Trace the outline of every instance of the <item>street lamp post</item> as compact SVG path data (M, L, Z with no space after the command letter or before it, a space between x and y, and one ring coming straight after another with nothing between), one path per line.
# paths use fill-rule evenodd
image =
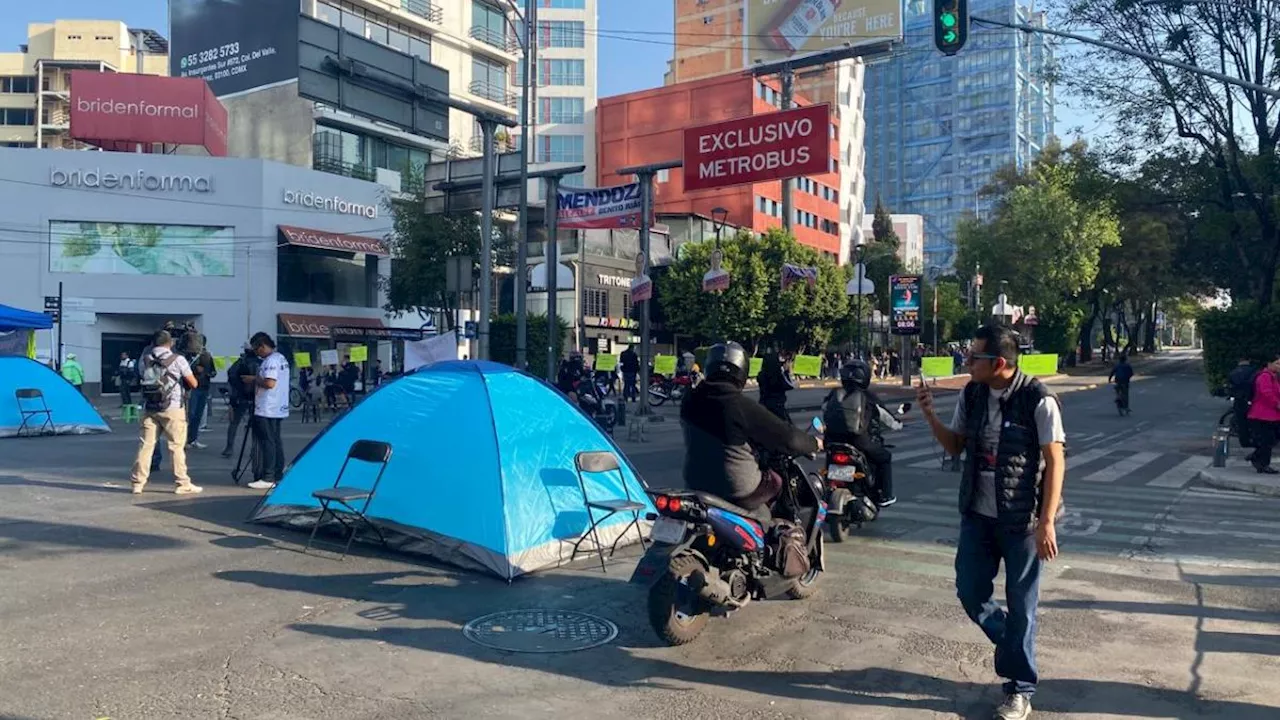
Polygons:
M712 271L719 269L723 257L722 248L722 233L727 222L728 210L722 207L716 206L711 212L715 237L715 258L712 263ZM722 291L717 291L715 305L715 324L716 336L712 341L717 342L724 342Z
M854 228L855 237L854 252L856 260L854 268L854 277L846 285L846 294L856 296L855 325L855 353L858 358L862 358L862 322L861 313L863 296L874 294L875 290L874 283L867 279L863 259L866 246L862 238L861 230Z

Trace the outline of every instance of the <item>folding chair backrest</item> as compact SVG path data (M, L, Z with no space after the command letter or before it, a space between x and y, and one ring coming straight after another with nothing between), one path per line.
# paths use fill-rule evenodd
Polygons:
M379 465L378 471L370 490L375 492L392 454L392 448L390 444L384 442L368 440L358 440L352 444L335 479L333 488L339 487L345 474L348 464L353 460Z
M617 458L613 453L606 451L588 451L575 454L575 464L577 471L579 483L583 493L584 499L587 499L584 474L589 473L595 474L616 471L626 499L631 500L629 489Z
M47 410L47 405L41 390L34 388L20 388L15 390L15 397L20 411L26 411L34 409L41 411Z

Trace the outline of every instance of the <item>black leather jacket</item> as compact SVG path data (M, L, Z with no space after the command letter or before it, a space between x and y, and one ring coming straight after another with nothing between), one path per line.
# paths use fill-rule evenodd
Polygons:
M681 421L686 443L684 478L688 488L714 494L736 503L750 495L759 485L763 474L752 449L794 456L817 452L817 443L815 439L771 414L765 407L745 396L740 388L730 382L707 380L698 385L684 400L681 410Z

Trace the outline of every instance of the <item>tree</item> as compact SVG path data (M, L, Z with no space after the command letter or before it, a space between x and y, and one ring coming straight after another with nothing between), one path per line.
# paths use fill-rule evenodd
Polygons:
M381 280L387 292L387 301L383 308L389 313L445 311L448 328L452 330L456 324L457 297L447 289L446 276L448 261L450 257L467 256L478 260L480 248L480 224L475 213L448 215L426 213L421 196L407 201L393 201L394 225L390 240L392 256L392 272Z
M771 228L755 240L754 250L762 259L767 272L772 273L774 279L768 285L766 305L769 310L766 320L772 324L771 338L776 346L792 349L807 349L819 353L830 341L834 327L848 319L848 304L845 292L845 274L830 260L820 255L816 250L800 244L789 234L778 228ZM780 288L783 263L818 268L818 278L813 288L802 282L793 283L784 291Z
M502 314L492 317L490 329L490 352L492 360L514 366L516 354L516 316L512 314ZM538 376L554 382L555 378L544 378L548 363L544 361L548 344L548 326L546 314L533 314L528 316L527 325L527 343L530 359L528 371ZM560 329L554 350L557 358L561 357L564 346L570 332L570 327L563 318L557 318Z
M1232 297L1237 301L1252 299L1265 308L1274 301L1277 267L1280 262L1280 175L1280 103L1262 91L1216 80L1193 72L1107 50L1090 49L1059 79L1112 114L1121 151L1138 154L1178 142L1174 150L1187 156L1203 181L1201 198L1216 209L1215 217L1198 220L1213 224L1215 234L1230 240L1214 249L1228 265L1236 254L1241 279ZM1280 82L1280 22L1275 22L1276 6L1269 0L1232 0L1228 2L1144 2L1140 0L1071 0L1066 20L1087 29L1098 39L1273 88Z
M752 252L754 239L750 231L742 230L722 244L722 268L730 273L731 281L729 289L718 295L702 291L702 278L710 267L710 255L716 249L713 240L683 245L680 257L657 280L667 325L681 334L693 335L702 338L735 338L751 349L758 339L772 332L773 326L768 316L766 301L770 279L760 256Z
M877 243L881 243L892 248L896 252L900 245L900 239L896 234L890 213L883 204L881 198L877 195L876 203L874 208L872 230L872 239Z

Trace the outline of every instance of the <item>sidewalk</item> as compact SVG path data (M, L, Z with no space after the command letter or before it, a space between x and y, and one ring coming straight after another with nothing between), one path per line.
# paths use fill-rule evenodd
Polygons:
M1270 496L1280 496L1280 475L1259 474L1249 463L1241 459L1229 459L1226 468L1208 467L1197 474L1196 479L1208 486Z

